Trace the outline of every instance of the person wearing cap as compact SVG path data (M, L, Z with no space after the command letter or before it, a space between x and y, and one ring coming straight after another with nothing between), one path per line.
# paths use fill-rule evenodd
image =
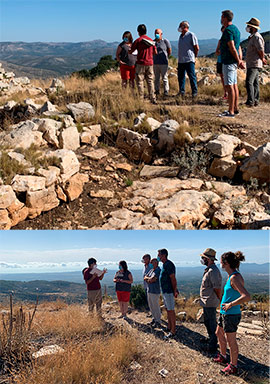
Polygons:
M173 338L175 336L176 328L175 302L175 298L177 298L178 294L177 283L175 275L176 271L175 265L168 259L168 253L167 249L158 249L158 255L157 260L162 262L163 265L160 276L160 282L164 304L167 312L168 326L169 334L165 335L165 339Z
M244 64L242 60L242 52L240 46L240 31L236 26L232 24L233 16L233 12L229 10L223 10L221 17L221 23L225 28L225 29L220 40L220 48L222 67L223 74L225 87L227 91L228 95L229 110L225 111L217 116L219 117L234 118L235 114L239 113L238 107L239 93L237 82L237 68L245 69Z
M260 28L260 21L256 18L251 18L247 23L246 31L251 34L248 39L248 43L246 53L246 65L247 69L246 76L246 82L247 98L246 105L250 107L257 106L259 103L259 70L260 72L264 64L268 63L267 62L264 56L264 45L265 47L264 39L258 31Z
M137 28L137 31L140 37L134 41L128 53L131 54L137 50L136 73L136 80L140 98L143 100L144 96L144 79L146 80L148 88L149 98L153 104L157 104L154 89L154 80L153 59L153 55L156 54L156 49L154 41L146 35L147 29L144 24L140 24Z
M186 21L182 21L179 26L178 31L180 34L178 44L178 73L179 93L183 98L185 94L185 75L187 71L190 82L192 93L192 97L196 98L198 92L197 89L197 80L195 70L195 60L198 54L199 50L198 40L195 34L189 31L189 23Z
M216 257L216 251L208 247L201 255L201 263L206 267L204 272L200 289L200 304L203 308L204 318L204 323L206 327L209 338L209 343L205 349L207 352L214 353L217 351L217 337L215 333L217 328L216 313L216 309L219 305L221 300L221 289L222 279L221 274L218 268L215 263Z
M172 51L170 42L166 39L163 38L163 31L159 28L155 30L155 41L157 53L154 57L154 63L155 85L155 92L157 96L160 91L160 75L163 81L164 91L164 96L168 96L169 92L168 68L168 59Z

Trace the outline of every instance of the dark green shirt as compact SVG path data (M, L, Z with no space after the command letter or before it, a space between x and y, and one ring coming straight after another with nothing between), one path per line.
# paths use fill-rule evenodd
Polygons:
M240 32L236 26L232 24L225 29L220 40L220 42L221 62L224 64L232 64L237 63L237 61L231 53L228 44L228 42L233 41L237 52L239 52L240 38Z
M173 263L169 260L167 260L163 265L163 267L161 271L160 279L160 283L162 291L162 293L173 293L173 288L170 277L171 274L175 274L175 267Z

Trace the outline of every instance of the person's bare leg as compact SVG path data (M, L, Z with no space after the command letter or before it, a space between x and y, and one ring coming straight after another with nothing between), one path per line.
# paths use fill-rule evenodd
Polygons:
M220 351L223 356L226 356L227 345L227 341L225 337L225 333L222 327L218 326L217 325L216 335L218 339L218 342L220 347Z
M170 321L171 321L169 314L169 312L167 309L167 316L168 326L168 330L171 331L171 325Z
M234 85L226 85L227 90L228 94L229 111L230 114L234 114L235 100L235 94Z
M224 77L222 73L221 72L220 76L224 92L224 97L223 95L224 99L226 97L227 99L228 96L225 84L224 83Z
M128 309L128 302L124 302L123 305L124 312L124 316L126 316Z
M127 80L123 80L122 78L122 88L126 88L127 86Z
M167 311L168 315L168 322L170 325L170 332L173 334L175 334L176 326L176 320L175 311L173 310L169 310L171 311Z
M238 346L236 339L236 332L232 332L234 333L226 333L226 338L229 345L230 353L230 363L235 366L237 366L238 356L239 351Z
M234 105L234 111L238 111L239 94L239 92L238 85L236 84L234 84L234 92L235 96Z

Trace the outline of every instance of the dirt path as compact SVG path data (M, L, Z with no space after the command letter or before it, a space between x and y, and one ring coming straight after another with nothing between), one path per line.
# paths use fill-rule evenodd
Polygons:
M177 335L176 340L164 341L163 337L166 324L164 321L162 329L157 329L153 330L148 324L151 320L145 313L134 310L128 315L128 320L118 319L119 314L117 306L108 304L104 308L104 315L106 322L122 327L127 328L135 337L137 341L139 354L136 362L141 366L132 365L121 382L124 384L148 384L167 383L204 384L208 383L215 384L238 384L251 383L264 384L268 383L269 367L268 344L267 340L239 334L238 339L240 354L239 364L240 370L240 376L223 377L219 372L220 366L212 362L212 357L205 354L200 348L200 338L206 335L204 324L190 323L185 322L177 326ZM163 378L159 373L164 367L169 373Z

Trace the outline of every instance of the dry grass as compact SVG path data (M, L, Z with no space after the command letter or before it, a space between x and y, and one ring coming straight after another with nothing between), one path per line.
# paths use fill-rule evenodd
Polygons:
M1 147L0 150L0 177L4 182L6 184L10 184L13 178L16 174L18 174L22 175L27 174L27 167L16 160L9 157L8 152L5 150L1 150Z
M92 338L79 345L72 344L66 345L64 353L41 359L36 361L31 369L21 373L15 377L15 383L26 384L30 383L41 384L55 384L59 383L64 384L84 384L88 383L103 384L120 383L123 368L129 364L136 352L136 345L132 337L124 333L119 333L105 338L97 337Z

